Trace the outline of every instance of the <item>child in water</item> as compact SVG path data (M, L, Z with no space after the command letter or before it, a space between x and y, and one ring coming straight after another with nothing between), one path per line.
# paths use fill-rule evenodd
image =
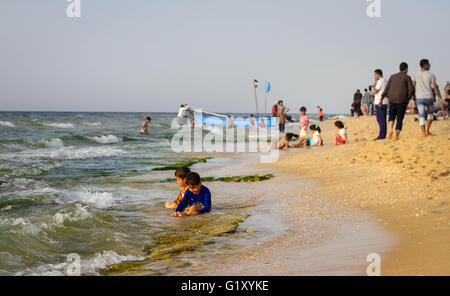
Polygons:
M337 121L335 122L335 126L338 130L338 133L334 133L333 135L334 141L334 146L345 144L348 144L347 128L344 126L343 122L339 121Z
M144 135L148 135L149 134L148 129L148 125L151 121L151 118L149 117L148 116L143 124L142 123L140 134Z
M299 120L300 120L299 128L300 132L300 138L306 137L307 135L306 133L308 125L309 125L309 119L307 115L306 114L307 110L306 107L301 107L300 109L300 113L301 115Z
M193 172L189 172L186 177L186 184L188 189L185 194L175 211L171 216L176 217L180 217L184 215L196 215L205 213L211 211L211 194L208 188L202 185L202 181L198 173Z
M291 146L293 148L302 148L314 146L323 146L323 140L321 134L321 130L319 126L314 124L310 126L310 129L313 133L312 137L302 137L298 143Z
M189 168L185 167L181 167L176 170L174 174L176 179L177 184L180 186L180 191L177 197L173 202L169 202L169 201L165 203L165 208L172 209L176 209L183 198L185 193L187 189L186 180L187 175L191 172Z

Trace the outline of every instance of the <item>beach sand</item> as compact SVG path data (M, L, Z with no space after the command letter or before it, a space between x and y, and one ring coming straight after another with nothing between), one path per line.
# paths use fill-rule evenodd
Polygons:
M434 135L422 140L418 123L413 120L419 116L405 117L404 130L399 141L388 140L374 141L379 131L375 116L356 119L350 118L342 120L348 128L349 145L335 147L330 145L335 128L333 120L319 123L326 146L306 149L293 149L281 153L279 161L273 164L255 164L255 166L267 168L277 176L271 183L287 184L294 179L304 182L303 187L281 188L273 192L272 197L279 206L279 210L290 226L288 231L277 238L236 254L234 258L212 268L204 267L201 274L210 275L366 275L367 255L374 252L381 256L381 275L450 275L450 208L448 151L450 136L450 120L433 122L432 131Z
M448 157L450 138L450 121L439 120L434 122L431 131L434 135L422 140L418 123L413 120L419 116L410 115L405 118L404 130L399 141L388 140L378 141L371 140L377 136L378 128L375 117L343 120L348 129L350 145L334 147L326 147L310 149L305 153L291 151L280 159L274 166L284 172L293 173L303 179L317 181L317 185L309 188L305 194L333 198L338 204L356 207L375 216L379 223L398 238L397 242L391 250L382 254L382 275L450 275L450 204L449 181L450 163ZM325 143L332 143L332 134L335 130L333 121L319 123L322 129Z

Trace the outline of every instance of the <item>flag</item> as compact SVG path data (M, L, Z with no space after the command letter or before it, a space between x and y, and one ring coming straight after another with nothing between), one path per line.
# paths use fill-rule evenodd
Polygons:
M254 89L255 88L257 88L258 87L259 81L255 79L253 82Z
M265 82L265 92L268 93L269 93L271 89L271 85L270 82L266 81Z

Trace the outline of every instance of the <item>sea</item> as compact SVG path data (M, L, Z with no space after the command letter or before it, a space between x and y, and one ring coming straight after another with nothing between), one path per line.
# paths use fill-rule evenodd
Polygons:
M0 112L0 275L70 275L75 272L84 275L126 274L131 275L163 275L180 274L207 254L230 253L277 235L285 229L283 223L267 204L259 204L254 195L267 193L267 187L262 190L258 184L233 184L221 182L207 183L213 190L213 211L204 217L174 218L170 216L171 210L164 209L164 203L175 199L180 188L172 181L174 170L154 170L167 166L195 160L191 168L213 177L244 175L268 174L264 171L246 170L243 164L252 160L251 156L239 157L222 153L199 154L174 152L171 146L171 139L176 132L171 125L176 113L98 113L76 112ZM148 115L152 118L149 128L149 135L140 135L140 126Z

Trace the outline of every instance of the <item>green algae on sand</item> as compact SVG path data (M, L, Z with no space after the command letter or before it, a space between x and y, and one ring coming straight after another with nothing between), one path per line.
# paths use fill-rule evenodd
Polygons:
M259 182L263 181L268 180L274 177L274 175L272 174L267 174L265 175L248 175L242 176L220 177L203 177L200 179L204 182L227 182L244 183ZM173 178L166 178L168 179L164 179L155 181L155 182L162 183L174 182L177 180Z
M206 163L209 158L196 158L198 159L193 159L165 166L161 167L157 167L152 169L154 171L158 171L175 170L182 167L189 167L195 164L200 163Z

